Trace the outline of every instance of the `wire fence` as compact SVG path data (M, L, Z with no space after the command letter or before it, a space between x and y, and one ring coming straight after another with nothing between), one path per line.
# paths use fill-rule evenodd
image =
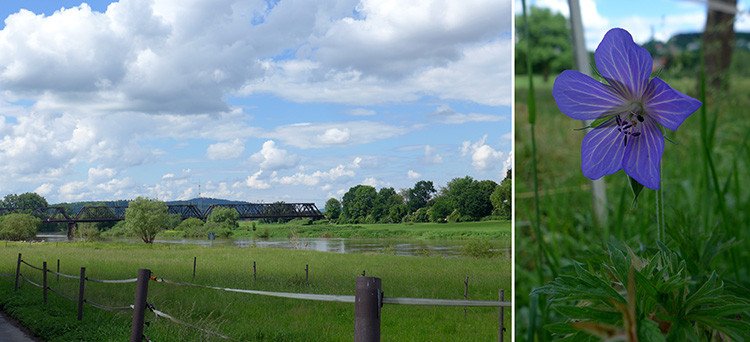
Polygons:
M233 341L238 340L223 334L206 329L186 322L157 309L151 303L145 302L148 282L160 283L169 285L200 288L220 291L291 299L328 302L355 303L355 322L367 320L377 320L377 336L380 337L380 308L385 304L394 305L441 306L464 307L496 307L500 310L499 321L498 340L502 342L505 330L503 323L503 309L512 306L512 301L503 301L503 290L499 291L500 297L498 301L458 299L443 299L392 297L383 296L380 286L380 278L368 277L357 277L357 290L355 295L338 295L278 292L211 286L177 281L151 276L151 270L139 270L139 278L106 280L92 278L85 276L85 267L81 267L81 276L70 275L48 269L46 261L41 268L24 261L19 253L16 263L16 275L0 273L0 276L15 277L15 291L19 289L19 281L23 280L33 286L43 289L44 300L47 304L47 291L51 292L69 301L78 302L78 320L82 320L83 304L102 310L111 311L134 311L133 318L133 330L131 334L131 341L149 340L143 333L143 313L137 311L147 309L154 314L156 318L164 318L174 323L214 336ZM125 284L136 283L136 303L119 306L110 306L94 302L85 298L85 282L105 284ZM79 290L77 298L63 293L58 289L50 287L47 280L47 273L66 278L79 280ZM377 310L370 308L371 314L358 317L358 305L366 305L367 297L360 293L360 280L369 281L377 279L377 290L370 305ZM43 272L43 283L40 284L32 280L21 272L21 265ZM373 331L363 332L369 337L358 339L359 328L355 327L355 340L371 339ZM136 318L140 314L140 327L136 330ZM142 292L143 304L138 306L140 290ZM147 275L142 278L141 271L147 271ZM367 290L372 292L374 288L368 286ZM367 324L368 328L375 324Z

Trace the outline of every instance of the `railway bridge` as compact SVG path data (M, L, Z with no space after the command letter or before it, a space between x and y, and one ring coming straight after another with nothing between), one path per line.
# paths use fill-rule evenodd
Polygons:
M201 211L198 206L191 204L184 204L168 205L168 213L180 215L182 219L193 218L204 220L219 206L236 210L240 219L258 219L267 218L271 219L286 218L310 218L314 220L323 219L323 215L314 203L276 203L252 203L218 204L210 205L205 211ZM124 220L127 206L83 206L75 216L69 215L63 207L54 206L50 207L22 208L0 208L0 216L12 213L27 213L39 218L46 223L67 223L67 235L70 240L78 222L111 222Z

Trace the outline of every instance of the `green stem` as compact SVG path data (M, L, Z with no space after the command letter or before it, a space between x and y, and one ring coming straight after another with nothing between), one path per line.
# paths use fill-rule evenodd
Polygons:
M661 242L666 244L666 237L664 217L664 203L663 192L664 182L662 169L662 165L660 162L659 169L661 183L657 192L656 206L657 224L657 240Z

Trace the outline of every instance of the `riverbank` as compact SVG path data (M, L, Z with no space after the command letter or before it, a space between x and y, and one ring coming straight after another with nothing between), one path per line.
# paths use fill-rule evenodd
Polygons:
M254 232L252 228L253 221L245 221L240 223L240 228L235 231L233 236L239 237L265 235L267 230L268 237L288 237L292 236L305 237L331 237L354 238L406 238L429 239L504 239L511 240L511 221L491 221L448 223L409 223L387 224L343 224L343 225L323 223L301 224L306 221L294 221L283 224L256 224Z
M150 268L156 277L205 285L267 291L351 295L354 291L354 279L364 271L367 275L381 277L386 296L404 297L461 299L463 295L465 277L469 277L469 299L497 300L497 289L506 289L505 298L512 298L510 260L506 258L450 258L432 257L416 258L385 255L341 254L294 250L225 247L205 248L193 245L157 245L90 243L69 243L56 245L52 243L10 243L7 248L0 246L0 273L13 274L18 253L30 264L40 266L43 260L56 267L56 260L60 259L62 273L77 275L85 265L87 277L99 279L126 279L134 277L138 268ZM353 304L327 303L266 297L176 286L152 282L149 288L149 301L158 309L188 323L242 340L274 340L351 341L353 322ZM77 322L77 305L51 293L47 306L41 302L42 290L25 283L18 292L13 292L13 278L0 277L0 306L46 340L125 340L129 334L131 311L115 313L84 306L84 321ZM497 340L497 308L469 308L465 317L462 308L387 306L383 308L383 336L390 340ZM86 283L86 299L92 302L109 306L123 306L133 301L134 284L108 284ZM150 339L164 341L211 340L204 334L162 319L156 321L150 313L146 320L153 322L145 332ZM50 286L69 296L77 294L78 280L61 277L59 282L50 275ZM35 282L41 282L41 273L24 265L21 272ZM196 260L196 276L192 276L193 260ZM510 314L506 313L505 325L510 326ZM253 262L257 273L253 278Z

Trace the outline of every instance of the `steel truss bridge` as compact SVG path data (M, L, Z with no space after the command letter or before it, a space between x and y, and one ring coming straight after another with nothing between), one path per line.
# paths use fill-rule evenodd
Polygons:
M188 204L168 205L168 214L180 215L181 219L194 218L204 220L218 207L234 209L239 215L239 219L251 219L310 218L314 220L323 219L323 215L314 203L239 203L237 204L218 204L210 205L205 211L201 211L196 205ZM83 222L111 222L124 220L127 206L83 206L75 216L70 216L63 207L23 208L0 208L0 216L12 213L26 213L39 218L45 223L64 223L68 225L67 234L70 239L77 224Z

